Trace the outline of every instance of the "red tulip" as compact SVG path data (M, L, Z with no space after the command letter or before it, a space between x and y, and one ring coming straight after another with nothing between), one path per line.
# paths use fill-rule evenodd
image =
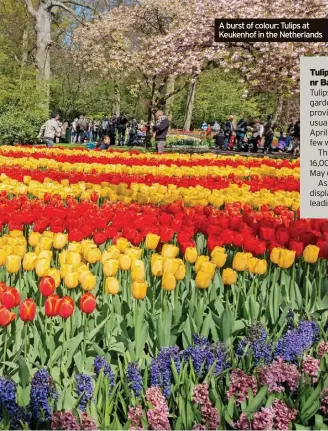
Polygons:
M94 242L98 245L100 245L104 243L107 239L107 236L105 232L101 232L97 231L99 232L94 232L93 237Z
M33 299L25 299L20 305L19 312L20 318L25 322L33 321L35 317L36 313L36 304Z
M86 293L82 295L80 301L80 307L81 311L87 314L90 314L95 310L96 306L96 300L93 294L89 293Z
M274 241L275 239L275 229L268 227L261 227L260 230L259 234L260 238L264 240L265 241Z
M42 277L39 284L39 288L40 292L43 296L47 297L54 294L56 288L55 285L55 281L53 277L49 276L45 276L43 277Z
M99 197L98 193L94 192L92 192L90 196L91 201L93 202L97 202Z
M74 302L72 298L68 296L64 296L58 300L58 306L57 304L58 310L58 312L59 316L65 319L69 318L73 314L74 310L74 306L75 306Z
M4 307L5 306L9 310L13 308L18 305L19 305L20 301L20 295L18 291L14 288L13 287L9 287L2 293L1 297L1 301Z
M304 246L303 242L292 240L291 240L288 247L289 249L295 251L296 253L296 257L300 257L303 254Z
M5 327L9 325L16 317L16 314L11 312L6 308L0 305L0 325L1 327Z
M54 317L58 315L58 311L60 300L60 299L58 295L52 295L48 296L45 302L45 312L46 316L50 317Z

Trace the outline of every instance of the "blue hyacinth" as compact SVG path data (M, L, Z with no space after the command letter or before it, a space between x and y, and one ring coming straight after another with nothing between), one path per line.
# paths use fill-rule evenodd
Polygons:
M209 341L199 335L195 334L193 337L194 342L194 346L190 346L181 353L182 358L187 362L187 361L191 360L194 370L198 377L202 377L213 365L215 362L214 371L214 375L216 376L229 366L228 356L227 353L226 348L223 343L218 343L211 345Z
M284 361L295 362L298 357L302 356L303 352L311 348L313 344L317 339L319 334L319 328L317 322L300 321L297 329L288 330L278 341L274 354L274 358L281 357Z
M179 353L179 347L168 347L160 350L157 358L154 358L151 363L150 370L151 386L158 386L162 388L164 396L167 398L169 397L171 392L172 370L171 368L173 359L177 372L179 372L181 363Z
M115 378L114 374L109 363L107 361L105 357L101 356L96 356L94 360L94 369L95 373L98 377L102 369L103 369L104 376L108 376L109 377L110 391L110 393L113 386L114 386Z
M127 373L127 377L129 386L137 398L138 397L139 397L142 391L143 387L143 383L140 369L137 364L131 363L128 364Z
M240 358L244 353L248 346L247 355L251 353L253 354L254 364L255 365L262 361L264 363L268 363L272 361L272 343L268 341L268 336L264 328L260 323L256 323L251 327L249 335L241 341L236 351L238 357Z
M91 377L85 374L77 374L75 377L76 382L77 386L77 393L80 398L79 404L78 408L82 411L84 412L86 411L86 407L89 401L92 399L93 395L93 386Z
M57 392L55 388L53 380L49 374L46 370L38 370L35 374L31 382L30 405L30 409L32 417L32 424L47 422L51 420L52 414L51 408L49 402L58 398Z
M24 422L28 419L23 409L17 404L16 399L16 386L13 380L0 377L0 422L6 414L10 420L10 425L11 429L20 429L20 422Z

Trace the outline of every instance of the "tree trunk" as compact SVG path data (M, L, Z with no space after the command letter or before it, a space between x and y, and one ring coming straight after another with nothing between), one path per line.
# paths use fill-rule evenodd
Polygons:
M25 28L24 28L22 40L22 47L21 64L21 68L24 69L26 68L28 59L28 41L29 31L28 26L27 24Z
M50 61L51 32L52 17L51 10L47 4L41 1L38 11L35 18L35 26L37 38L36 51L36 63L38 71L37 78L40 84L40 88L44 96L42 103L45 110L49 111L50 101L50 80L51 76Z
M114 80L114 114L117 116L119 116L121 112L121 106L120 87L119 82L118 80Z
M166 100L165 107L165 112L168 119L171 124L172 119L173 111L172 113L174 100L174 95L173 95ZM175 82L176 78L175 75L170 75L170 76L167 83L166 90L166 94L170 94L174 92L175 86Z
M186 111L183 130L188 131L190 130L191 121L193 112L195 95L196 91L197 75L193 75L191 79L188 95L187 102Z
M277 104L275 113L273 118L273 122L276 123L282 112L283 105L284 101L284 97L283 94L279 94Z
M152 122L154 116L155 100L156 79L155 77L153 80L151 94L151 98L149 102L148 109L148 114L146 130L145 147L150 149L151 145L152 132L150 123Z

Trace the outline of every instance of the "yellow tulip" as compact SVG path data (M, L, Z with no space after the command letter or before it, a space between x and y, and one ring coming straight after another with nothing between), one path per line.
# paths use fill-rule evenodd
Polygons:
M29 184L31 180L31 176L24 176L23 179L24 184L28 184L27 185Z
M108 277L107 279L106 277L105 290L106 294L110 294L114 295L118 293L119 291L119 282L116 278L112 277Z
M2 266L6 264L6 259L8 254L6 249L4 248L0 248L0 266Z
M254 274L261 275L266 273L267 269L267 261L264 259L258 259L254 257L251 257L248 262L248 268L249 272Z
M17 255L8 255L6 258L6 269L8 273L16 273L20 270L21 266L21 257Z
M56 288L58 288L61 282L61 278L59 270L56 268L50 268L45 272L45 276L50 276L55 280L55 284Z
M18 245L18 244L13 247L14 254L15 254L21 257L22 258L23 258L26 252L26 246L22 245Z
M41 234L38 232L31 232L29 235L28 242L31 247L35 247L39 242L41 238Z
M63 249L66 245L68 241L68 235L63 233L56 233L54 234L53 243L53 247L58 250Z
M67 254L67 256L66 260L68 264L75 265L79 264L81 261L81 255L79 253L75 252L70 252L70 250Z
M62 279L64 279L68 273L74 270L74 266L70 264L64 263L66 264L61 265L60 270L60 274Z
M204 262L208 262L209 261L209 257L204 255L202 255L198 257L195 264L195 271L198 272L201 268L201 267Z
M160 236L155 234L149 233L148 233L145 240L145 244L146 248L150 250L154 250L156 249L158 245L160 240Z
M131 280L134 281L144 280L145 276L145 269L144 262L141 260L135 260L132 264L131 276Z
M115 260L119 258L120 252L120 250L114 245L112 245L108 247L106 253L108 253L110 259L115 259Z
M281 249L281 250L278 263L279 267L286 269L290 268L293 264L295 260L295 258L296 252L292 250Z
M217 268L222 268L225 264L227 259L227 255L224 253L217 251L217 252L213 254L211 261L215 264Z
M271 252L270 255L270 259L272 263L277 264L278 264L279 260L280 253L282 249L280 248L274 247Z
M12 230L14 231L10 231L9 234L11 237L15 238L19 238L23 236L23 232L19 230Z
M212 278L208 273L202 270L199 270L196 275L195 284L196 282L196 287L203 289L208 289L209 285L210 286Z
M103 271L106 277L112 277L116 275L118 271L118 260L110 259L106 261L105 262L103 266Z
M235 271L231 268L225 268L222 272L222 279L224 284L227 285L231 285L235 283L237 279L237 272Z
M184 263L181 259L177 259L179 263L178 269L177 270L174 275L177 280L183 280L185 278L186 274L186 268Z
M134 281L132 284L131 288L132 292L132 295L135 299L140 300L144 299L147 293L147 283L144 281Z
M79 255L82 251L82 244L80 243L74 242L70 242L67 249L68 252L72 252L79 253Z
M26 271L30 271L34 269L35 269L36 262L37 256L35 253L31 252L27 253L26 253L23 260L23 269Z
M234 257L233 260L232 266L234 270L239 271L244 271L248 268L248 264L249 256L245 253L241 252L237 252Z
M198 255L198 253L196 247L187 247L184 256L186 261L190 263L195 263L197 259Z
M179 253L179 248L171 244L164 244L161 253L163 257L171 258L172 259L176 257Z
M51 231L44 231L42 235L42 236L46 238L50 238L53 239L54 235L55 234ZM51 181L52 183L52 180Z
M52 247L53 243L53 239L48 237L41 237L39 243L39 245L40 249L45 250L50 250Z
M44 258L37 258L35 268L36 273L38 277L43 277L48 269L50 268L50 262L48 259Z
M305 262L310 263L312 264L317 262L319 256L320 248L314 245L307 245L304 250L303 253L303 257Z
M94 264L100 260L101 258L101 251L97 248L89 248L88 253L87 251L86 259L89 263Z
M217 253L225 253L225 249L222 247L217 246L215 247L214 248L211 253L211 257L212 257Z
M128 240L124 238L121 237L117 239L116 245L120 252L120 253L124 253L125 251L129 246L130 245Z
M94 275L89 271L84 271L80 274L79 279L82 289L86 291L90 291L94 289L96 284L96 276Z
M37 255L38 259L40 259L44 258L50 261L51 261L53 256L53 252L50 250L43 250Z
M118 262L119 260L119 268L122 270L128 270L131 268L131 264L132 262L131 257L125 254L121 254L119 257Z
M178 259L164 258L163 261L163 269L164 273L170 273L174 275L178 269L180 265L180 260Z
M151 269L153 276L159 277L162 276L163 272L163 259L161 255L159 260L159 258L155 260L151 263Z
M162 287L164 290L171 291L175 289L176 287L176 279L173 274L168 273L164 273L163 275L162 282Z
M213 278L215 274L216 269L216 265L214 263L210 262L203 262L203 264L201 266L200 270L209 274L210 277Z
M65 265L63 264L67 264L67 258L68 252L67 250L63 250L63 251L59 253L59 260L60 266Z
M131 247L125 250L125 254L129 255L131 258L140 259L142 254L142 249L138 247Z
M77 272L68 272L64 280L64 282L67 288L72 289L76 288L77 287L79 283L79 279L78 274Z

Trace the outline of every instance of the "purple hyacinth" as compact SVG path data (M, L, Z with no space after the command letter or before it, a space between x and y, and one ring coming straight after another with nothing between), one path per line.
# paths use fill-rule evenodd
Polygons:
M76 374L75 378L77 386L77 393L80 398L79 405L79 409L84 412L86 411L86 407L89 401L92 399L93 395L93 386L91 377L85 374Z
M139 397L142 391L143 387L143 383L140 369L137 364L133 363L129 363L128 365L127 372L127 377L129 386L137 398L138 397Z
M0 422L3 418L3 415L6 414L10 419L10 425L11 429L20 429L20 421L24 422L28 419L25 414L24 410L17 404L16 399L16 386L13 380L0 377Z
M247 354L251 353L253 354L254 364L256 365L260 362L267 363L271 362L272 358L272 343L269 342L267 334L261 323L257 323L251 327L249 336L242 340L239 345L236 352L237 356L241 357L244 353L247 346L248 348Z
M274 352L274 358L279 357L286 361L293 362L297 361L297 357L302 356L303 352L311 348L313 344L317 339L319 332L319 328L317 322L304 321L300 321L297 329L288 330L278 341L276 348Z
M179 349L176 345L176 347L169 347L161 349L158 354L157 358L153 358L150 368L151 386L161 387L164 395L167 399L170 395L171 391L172 369L172 359L178 372L180 371L180 367L181 363L179 353Z
M52 413L49 401L58 399L57 391L56 391L53 380L49 374L46 370L38 370L35 374L31 382L30 403L30 409L32 416L32 423L34 424L48 422L52 419Z
M114 385L115 377L110 365L107 361L105 357L101 356L96 356L94 360L94 369L95 373L98 377L102 369L104 376L109 376L110 391L111 393L111 390Z

